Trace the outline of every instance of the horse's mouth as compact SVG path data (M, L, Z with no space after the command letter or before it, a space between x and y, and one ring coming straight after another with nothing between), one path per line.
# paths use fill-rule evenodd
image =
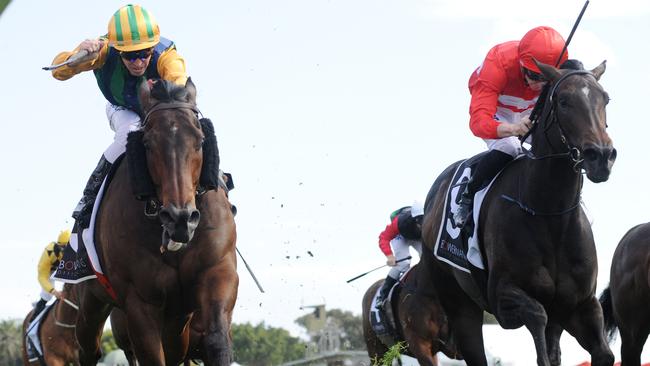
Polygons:
M607 181L611 172L612 167L617 157L617 150L611 147L607 147L605 148L588 148L584 150L583 155L584 159L583 164L588 179L595 183L599 183Z
M173 204L168 207L163 207L160 212L159 217L163 228L161 248L161 253L166 250L173 251L177 251L185 247L191 240L198 225L200 218L200 212L194 208L190 209L186 208L182 209L177 209Z

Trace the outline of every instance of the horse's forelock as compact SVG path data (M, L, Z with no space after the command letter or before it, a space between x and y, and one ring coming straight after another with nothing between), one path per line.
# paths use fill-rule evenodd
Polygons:
M153 84L151 91L151 97L156 100L160 102L186 102L188 98L188 92L185 87L166 80L161 80Z

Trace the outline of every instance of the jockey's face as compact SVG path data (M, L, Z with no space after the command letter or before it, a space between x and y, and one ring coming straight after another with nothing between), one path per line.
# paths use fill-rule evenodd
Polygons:
M144 75L151 59L152 52L151 48L146 50L137 51L131 52L121 52L121 58L125 66L131 75L138 77Z
M531 89L535 91L539 91L543 88L546 83L546 80L543 75L527 69L522 67L522 70L526 83Z

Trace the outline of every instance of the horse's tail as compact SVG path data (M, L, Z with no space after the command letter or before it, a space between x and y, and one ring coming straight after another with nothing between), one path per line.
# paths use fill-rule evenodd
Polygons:
M613 311L613 306L612 302L611 291L608 286L601 294L599 298L600 303L602 308L604 319L604 329L609 343L611 343L615 335L617 330L617 326L615 322Z

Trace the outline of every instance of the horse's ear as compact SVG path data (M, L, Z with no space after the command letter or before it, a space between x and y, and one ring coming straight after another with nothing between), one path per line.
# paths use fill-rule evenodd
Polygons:
M150 87L150 82L149 80L145 82L142 82L139 88L138 95L140 104L145 112L149 110L151 106L150 95L151 92Z
M605 71L606 67L606 60L604 60L601 64L592 70L591 71L594 76L597 79L595 80L599 80L602 75Z
M535 59L533 57L533 60L540 70L546 79L552 82L553 82L559 78L562 74L560 70L550 65L539 62Z
M186 82L185 87L188 93L188 98L187 102L192 104L196 104L196 88L190 77L189 76Z

